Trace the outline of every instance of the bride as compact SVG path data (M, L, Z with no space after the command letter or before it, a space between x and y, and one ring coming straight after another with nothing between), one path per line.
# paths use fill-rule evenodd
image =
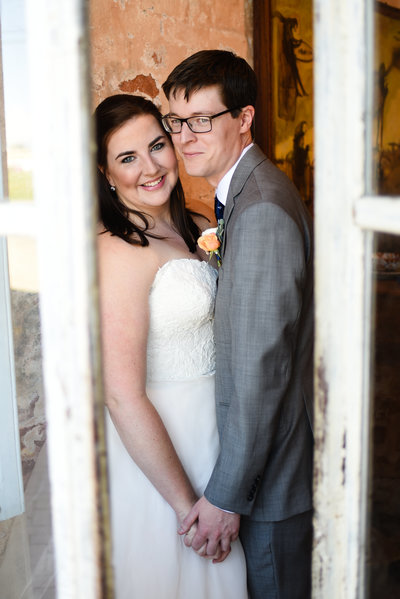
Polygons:
M238 540L233 543L230 551L223 552L220 546L213 560L203 558L204 548L195 553L176 532L180 524L206 486L218 453L218 435L216 425L214 397L214 345L212 331L217 272L204 260L196 244L201 228L206 228L206 220L185 210L176 157L171 142L161 123L161 115L153 103L141 97L122 94L106 98L95 110L100 213L98 244L104 375L107 410L107 428L114 573L117 599L247 599L244 553Z

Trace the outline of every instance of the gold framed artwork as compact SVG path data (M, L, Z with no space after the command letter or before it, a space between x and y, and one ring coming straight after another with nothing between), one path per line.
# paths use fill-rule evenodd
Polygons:
M313 8L312 0L254 0L254 66L259 82L259 96L256 114L256 140L271 160L292 179L311 212L313 207L313 182L314 162L313 139L313 38L312 34ZM375 1L375 25L373 123L373 149L374 179L372 183L373 192L383 195L400 195L400 0Z
M400 195L400 61L400 0L394 0L387 2L376 2L375 9L375 40L374 63L374 90L373 151L373 161L375 173L375 179L373 183L374 191L381 195Z
M296 0L255 0L253 5L254 15L254 66L259 82L259 97L256 109L256 140L272 161L291 178L311 212L313 204L313 173L314 163L313 140L313 79L312 0L304 0L300 3Z

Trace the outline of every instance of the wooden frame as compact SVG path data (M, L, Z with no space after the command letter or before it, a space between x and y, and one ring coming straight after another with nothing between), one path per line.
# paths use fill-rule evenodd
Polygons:
M254 67L258 80L259 85L256 109L255 128L255 139L258 144L269 157L273 157L273 143L272 112L272 64L271 41L272 34L271 19L271 6L270 1L260 0L254 0L253 5L253 19ZM264 27L259 25L264 23Z
M93 202L95 195L92 146L91 105L89 78L89 44L88 3L84 0L26 0L26 24L30 75L34 84L31 91L34 191L34 204L13 202L6 211L0 203L0 222L6 216L5 234L18 225L18 213L26 213L20 228L26 228L28 215L36 214L36 226L30 227L38 242L38 256L44 379L46 402L47 437L51 491L52 521L58 599L107 599L113 597L104 433L104 400L102 392L96 253L96 211Z
M368 546L368 504L370 429L370 405L371 271L372 233L364 231L353 215L357 205L364 201L366 190L366 165L370 151L368 128L372 122L369 112L369 77L372 72L369 62L369 51L372 40L372 4L363 0L315 0L315 150L317 157L315 177L315 289L316 311L315 369L314 525L313 574L313 599L364 598L367 592L366 569L366 550ZM377 217L375 203L373 211Z

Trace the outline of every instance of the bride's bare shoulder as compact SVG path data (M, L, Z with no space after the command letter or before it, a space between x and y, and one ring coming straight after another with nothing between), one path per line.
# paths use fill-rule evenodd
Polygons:
M106 277L116 283L119 279L123 279L127 284L132 283L136 287L138 284L147 287L151 286L153 280L159 266L159 260L157 255L153 250L151 245L143 247L141 245L129 243L116 235L112 235L109 231L104 232L100 231L97 237L97 241L99 265L99 269L101 276Z

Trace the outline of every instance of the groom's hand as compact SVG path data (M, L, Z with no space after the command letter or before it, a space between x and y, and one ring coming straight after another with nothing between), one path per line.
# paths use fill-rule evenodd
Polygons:
M197 519L197 530L194 536L186 541L185 536L185 544L192 547L196 551L202 550L203 556L214 556L217 552L219 544L222 551L221 557L213 560L216 563L223 561L230 552L230 544L238 537L240 521L240 515L226 512L213 505L203 496L198 500L189 513L184 519L178 531L181 534L186 534Z
M222 556L222 551L220 545L218 546L216 554L211 556L207 555L207 543L205 543L200 549L196 551L199 556L209 560L213 560L215 564ZM185 535L184 538L184 543L186 547L191 548L193 538L197 530L197 523L195 523Z

